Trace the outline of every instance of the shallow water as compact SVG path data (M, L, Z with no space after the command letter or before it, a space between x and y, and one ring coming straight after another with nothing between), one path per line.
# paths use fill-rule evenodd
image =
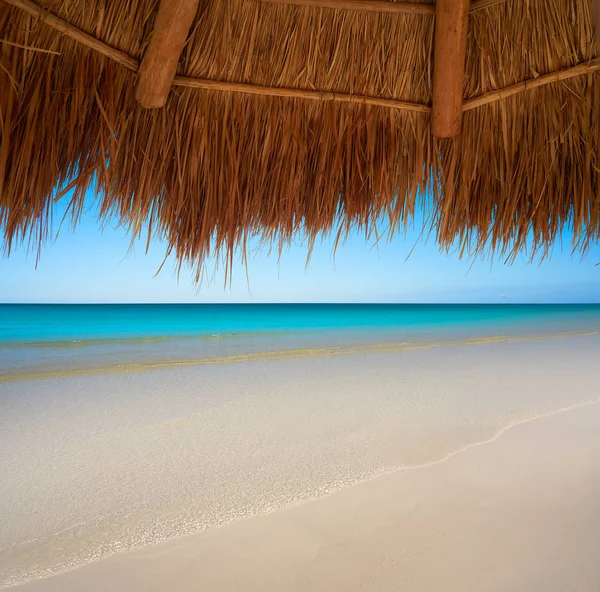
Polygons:
M600 329L600 305L330 305L326 304L236 305L0 305L0 381L5 373L30 375L38 371L49 371L56 374L63 370L200 359L295 349L325 348L421 340L435 341L458 338L487 337L491 335L526 336L571 331L592 331Z

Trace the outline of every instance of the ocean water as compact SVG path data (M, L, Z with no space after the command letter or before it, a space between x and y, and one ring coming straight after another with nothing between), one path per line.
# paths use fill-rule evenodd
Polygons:
M65 305L42 304L0 304L0 345L31 344L73 344L100 341L170 339L190 337L220 337L283 332L295 332L390 329L415 334L421 331L510 326L514 328L524 323L541 327L547 324L600 322L600 305L508 305L328 304L101 304Z
M44 304L0 304L0 376L40 372L53 373L78 369L212 359L227 356L306 349L427 341L472 337L523 336L571 331L579 332L600 330L600 305L447 305L381 304L101 304L66 305Z

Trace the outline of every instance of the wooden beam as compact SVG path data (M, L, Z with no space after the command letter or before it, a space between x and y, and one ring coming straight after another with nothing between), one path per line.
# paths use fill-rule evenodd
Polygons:
M461 133L462 119L463 85L464 79L469 10L469 0L438 0L436 7L433 84L432 130L434 137L443 138L457 137Z
M51 13L34 2L30 0L4 0L4 2L36 18L41 22L47 25L79 43L104 55L131 70L136 71L138 68L138 61L126 53L111 46L90 35Z
M561 81L576 77L595 73L600 70L600 58L597 58L587 63L582 63L572 67L542 75L536 78L520 82L504 88L488 92L464 102L463 107L463 111L467 111L502 100L523 92Z
M224 82L209 80L176 76L172 85L190 88L248 94L311 100L325 102L337 102L368 105L427 114L431 113L431 107L423 104L369 96L353 95L328 91L275 87L249 84L245 83Z
M395 2L388 0L261 0L262 2L267 3L298 6L304 6L318 8L328 8L338 10L346 10L364 12L370 12L396 14L410 14L433 15L437 12L435 4L418 3L410 2ZM508 0L473 0L470 7L470 12L477 12L504 2Z
M392 2L386 0L262 0L262 2L286 5L301 6L306 6L320 8L327 8L339 10L347 10L365 12L373 12L399 14L424 14L435 15L435 5L416 3Z
M199 0L161 0L150 41L140 67L138 84L136 90L136 98L143 107L150 108L159 108L165 105L171 85L176 73L177 66L199 4Z

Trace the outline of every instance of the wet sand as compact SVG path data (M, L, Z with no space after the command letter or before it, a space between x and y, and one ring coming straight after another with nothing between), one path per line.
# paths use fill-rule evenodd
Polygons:
M401 589L432 591L440 590L533 591L597 591L600 585L600 404L565 411L510 427L492 440L468 448L440 462L384 476L323 498L268 515L237 522L212 532L113 557L66 574L17 588L23 592L53 592L123 590L134 591L195 590L232 591L389 591Z
M406 585L412 590L464 589L509 590L597 590L599 581L600 411L595 401L600 395L600 339L596 336L576 337L309 359L277 360L193 368L118 375L16 382L0 385L2 412L0 506L0 571L5 585L44 576L14 590L198 590L391 590Z

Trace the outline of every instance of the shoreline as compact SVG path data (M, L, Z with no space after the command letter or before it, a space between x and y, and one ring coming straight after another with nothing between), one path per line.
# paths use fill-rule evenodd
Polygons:
M311 358L301 357L231 364L226 372L216 364L168 368L158 371L2 383L4 426L0 439L2 471L8 478L0 486L0 513L9 517L0 540L0 579L6 585L37 574L47 576L111 556L218 531L229 525L316 502L383 476L436 466L496 440L517 426L598 403L588 398L598 385L597 354L600 344L597 333L563 339L494 340L483 347L433 347L405 350Z
M163 586L167 583L164 578L175 578L184 563L188 572L177 581L169 581L180 590L194 590L205 574L204 569L209 565L210 548L218 538L219 547L232 546L234 554L251 552L247 545L251 543L255 555L273 571L278 569L268 552L273 550L272 543L266 540L267 532L265 522L275 523L287 520L290 527L289 517L294 514L308 516L318 507L320 517L333 512L341 501L343 507L349 498L356 505L357 498L368 505L371 512L376 511L369 502L370 492L378 490L389 506L389 483L396 489L401 480L411 479L411 473L431 470L434 474L439 465L466 463L461 457L482 456L485 463L491 449L506 448L514 455L519 449L510 440L525 438L533 447L542 448L543 441L552 440L552 432L564 430L574 438L583 418L594 417L596 427L600 432L600 398L592 401L563 408L505 426L487 440L473 443L454 451L439 459L425 464L399 468L316 499L305 500L272 513L241 519L205 533L200 533L160 543L141 549L107 557L85 566L48 577L2 588L21 592L42 590L77 590L84 586L87 590L100 591L107 582L118 583L126 574L129 590L162 590L161 584L152 585L151 578L158 574ZM240 583L248 578L256 584L247 590L271 590L257 579L264 574L269 578L270 570L262 571L264 566L249 563L237 564L231 556L230 573L211 573L210 578L218 582L220 578L231 579L231 571L236 574L234 579ZM301 547L308 543L296 541L298 558L287 557L288 561L305 567L306 553ZM350 517L347 506L334 521L337 526L341 522L355 522L356 516ZM285 589L294 590L327 590L320 584L309 588L294 586ZM277 536L290 537L290 532L280 527L275 529ZM157 561L166 568L167 576L160 575L162 570L151 567ZM256 537L252 541L241 533L245 530L255 532ZM600 486L600 460L594 463ZM593 407L593 413L581 414L586 407ZM353 575L354 586L347 590L360 589ZM213 589L231 590L223 584ZM600 583L600 566L595 572ZM559 472L565 467L559 466L553 468ZM351 573L353 568L350 564L346 570ZM378 569L378 565L371 565L370 569ZM379 588L360 588L374 591ZM419 504L417 499L408 503ZM595 449L600 452L600 442ZM194 565L197 559L202 565ZM571 415L570 422L564 417ZM190 571L197 574L191 578ZM285 573L278 576L285 579Z
M157 541L142 547L122 550L102 557L96 561L101 562L121 554L126 556L137 553L143 553L155 547L172 544L174 545L185 544L186 540L191 541L195 538L241 522L252 520L286 511L323 500L327 499L349 489L362 486L366 484L379 479L396 475L402 475L440 465L472 449L491 444L496 441L515 428L573 411L600 404L600 398L550 411L546 413L526 418L504 426L487 439L470 443L462 447L451 451L440 458L419 464L394 467L371 475L367 475L358 480L321 493L315 497L299 499L286 506L267 512L237 518L207 530L172 538ZM64 570L35 578L0 586L0 590L19 589L26 585L33 585L46 580L81 570L95 562L91 561Z
M22 370L0 372L0 383L109 374L126 374L183 367L283 360L317 358L354 355L395 353L439 348L484 345L500 343L513 343L596 336L600 334L600 330L567 331L545 334L521 335L494 335L435 340L410 340L398 342L387 342L368 344L294 348L268 351L243 353L204 357L142 362L117 363L101 366L89 366L57 369L53 368L26 371Z

